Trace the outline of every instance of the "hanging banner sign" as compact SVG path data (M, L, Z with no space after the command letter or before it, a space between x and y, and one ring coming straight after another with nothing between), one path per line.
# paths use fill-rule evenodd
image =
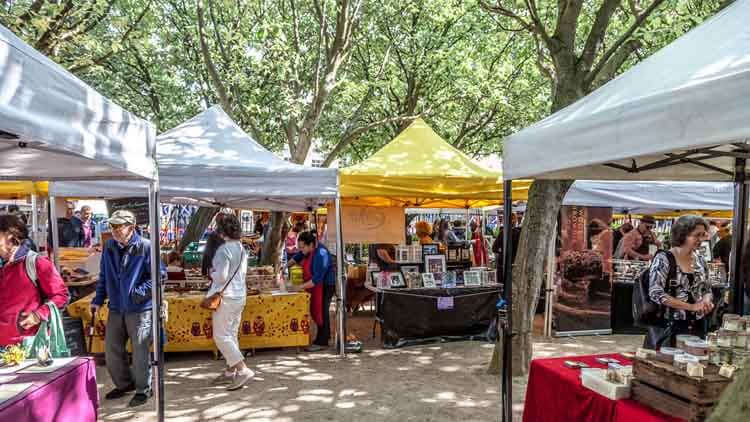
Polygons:
M342 225L343 239L345 243L373 243L400 244L405 243L405 213L402 207L367 207L347 206L342 208ZM337 227L335 217L335 212L328 212L328 218L330 223L328 227L328 240L336 239L330 234L335 233Z

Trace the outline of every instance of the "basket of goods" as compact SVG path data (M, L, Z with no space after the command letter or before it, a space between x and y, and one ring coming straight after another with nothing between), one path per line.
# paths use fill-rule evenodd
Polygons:
M601 277L603 269L602 260L602 256L597 252L589 250L581 251L564 251L561 258L562 263L563 277L569 281L573 281L589 277Z

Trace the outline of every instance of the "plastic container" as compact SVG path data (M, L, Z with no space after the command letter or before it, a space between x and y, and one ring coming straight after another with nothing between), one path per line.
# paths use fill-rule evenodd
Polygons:
M631 389L630 385L614 383L607 380L606 377L606 370L602 369L593 369L581 372L581 378L583 386L604 396L612 400L617 400L629 398L631 393Z
M674 367L681 370L686 371L688 363L694 363L696 364L700 362L698 358L694 356L686 354L680 354L674 356Z
M748 340L749 334L745 331L741 331L736 333L735 349L736 348L743 349L743 350L748 348Z
M290 273L290 280L293 286L298 286L302 284L303 284L303 269L300 267L296 266L289 269Z
M691 335L682 334L676 336L676 346L678 349L685 350L686 346L686 342L693 341L698 341L702 340L699 337Z
M708 356L709 350L709 346L708 342L699 339L694 341L686 341L684 350L686 352L684 353L695 356L702 357Z

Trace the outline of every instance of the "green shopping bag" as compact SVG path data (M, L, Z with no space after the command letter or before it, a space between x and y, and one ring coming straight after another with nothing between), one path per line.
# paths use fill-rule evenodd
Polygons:
M27 358L37 358L40 350L48 350L50 358L62 358L71 356L69 348L67 347L61 314L55 304L51 302L44 303L50 310L49 321L41 321L37 334L33 337L29 337L25 338L23 344L24 348L27 352Z

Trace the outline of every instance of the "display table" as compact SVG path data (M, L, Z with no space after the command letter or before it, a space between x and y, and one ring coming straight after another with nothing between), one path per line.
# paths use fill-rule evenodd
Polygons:
M631 363L628 359L618 354L602 355L578 356L548 359L535 359L531 363L523 417L523 422L605 422L609 421L626 422L630 421L645 422L678 422L683 420L670 417L630 399L614 401L584 387L580 379L580 370L565 367L563 363L567 360L582 362L597 368L607 367L595 361L595 357L611 357L627 364Z
M240 326L239 341L241 350L251 350L265 348L294 347L304 347L310 344L309 293L287 293L285 294L265 294L248 296ZM212 312L199 307L204 295L199 293L173 293L169 292L164 295L168 305L168 318L166 324L167 342L164 347L165 352L211 351L218 352L212 337ZM97 314L91 353L104 353L104 338L108 311L106 304ZM83 319L84 332L89 332L88 328L91 322L90 304L94 295L90 295L68 306L68 312L72 317Z
M92 422L97 420L98 403L99 399L96 380L96 368L93 360L89 358L76 358L69 363L51 373L36 373L32 374L16 373L12 374L4 373L2 377L16 377L5 385L31 383L32 385L17 395L0 404L0 421L9 421L18 422L27 421L42 422L63 421Z
M376 289L376 317L380 323L384 346L394 348L425 341L449 338L485 337L492 321L497 317L496 307L501 286L483 287L433 288L407 289Z

